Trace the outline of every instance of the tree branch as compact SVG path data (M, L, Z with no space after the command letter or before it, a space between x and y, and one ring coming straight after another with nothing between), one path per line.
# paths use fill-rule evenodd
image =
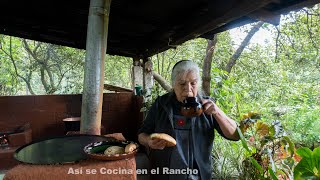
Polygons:
M212 40L208 40L208 41L205 58L204 59L202 71L202 89L204 94L210 96L210 88L211 76L210 72L211 72L212 59L215 48L217 41L217 35L215 34Z
M309 14L307 10L305 10L305 11L307 15L307 24L306 22L307 26L309 37L314 48L317 49L317 56L318 54L318 49L319 49L314 41L313 34L312 36L312 31L310 27L310 24L313 24L312 23L312 18L311 21L309 25Z
M16 63L14 58L12 54L12 37L8 38L10 39L9 42L9 53L7 52L1 47L1 49L8 57L9 55L9 58L11 61L14 67L16 76L22 79L26 84L28 88L30 93L33 95L35 94L31 86L30 79L27 79L18 73L18 71Z
M225 69L228 73L230 73L232 69L236 63L236 62L239 58L244 49L249 43L254 34L257 32L264 23L265 22L259 21L258 23L254 25L245 38L242 42L239 47L229 60L229 61Z
M154 71L152 72L153 74L153 76L156 81L160 84L162 88L166 90L168 92L172 90L172 86L160 75Z
M279 46L279 41L280 35L280 31L278 27L275 27L277 31L276 43L275 56L275 62L278 62Z
M51 92L53 91L54 92L56 88L54 81L53 75L50 68L48 66L48 61L51 57L50 52L51 46L48 46L47 53L47 55L44 61L46 62L43 65L43 67L47 73L47 75L48 75L51 89L50 93Z
M45 90L47 93L50 92L50 88L45 79L45 71L43 67L40 67L40 69L41 81L45 89Z

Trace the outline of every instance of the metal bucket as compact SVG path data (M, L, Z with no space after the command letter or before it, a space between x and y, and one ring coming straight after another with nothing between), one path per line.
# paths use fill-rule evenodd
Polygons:
M65 130L66 132L71 131L80 131L80 126L81 118L79 117L70 117L72 118L67 118L63 119L63 121L65 125Z

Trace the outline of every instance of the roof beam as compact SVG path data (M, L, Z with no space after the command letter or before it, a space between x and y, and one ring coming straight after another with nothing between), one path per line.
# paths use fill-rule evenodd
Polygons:
M301 1L300 3L293 4L295 5L288 6L288 8L283 8L279 11L277 11L277 12L282 14L287 13L291 11L292 11L303 8L304 7L309 7L314 5L320 3L320 0L303 0L305 1Z
M279 25L280 21L281 14L279 13L272 12L262 9L255 11L247 15L249 17L255 19L259 21L263 21L274 25Z
M195 38L209 31L222 26L230 22L250 13L269 4L270 3L274 1L272 0L246 0L242 1L236 1L239 3L236 5L223 15L217 18L213 18L212 20L204 22L201 26L196 27L192 27L189 29L195 29L191 32L181 32L180 35L172 38L172 44L180 44L186 41L187 40ZM191 20L190 24L195 24L197 25L199 23L193 22ZM215 4L211 4L212 7Z
M296 10L301 8L306 7L312 6L318 3L320 3L320 0L306 0L308 1L303 1L299 3L293 5L288 8L281 9L281 11L273 11L275 12L268 11L264 9L260 9L249 14L247 16L253 19L266 22L275 25L279 25L280 21L281 14ZM271 0L274 2L279 4L282 1L276 0Z
M276 18L271 16L274 15L280 14L279 15L287 13L290 11L296 10L301 8L304 7L309 7L314 5L320 3L320 0L306 0L299 3L288 5L289 8L282 8L281 10L277 10L270 12L262 12L258 10L251 13L246 16L243 17L233 21L232 23L224 25L213 30L202 35L201 37L209 39L213 37L214 34L230 29L241 26L246 24L253 23L260 19L263 21L274 24L274 23L268 21L273 21L271 18ZM264 13L264 14L271 13L270 15L270 19L268 19L253 17L253 15L255 12ZM280 4L281 2L281 0L272 0L272 3Z

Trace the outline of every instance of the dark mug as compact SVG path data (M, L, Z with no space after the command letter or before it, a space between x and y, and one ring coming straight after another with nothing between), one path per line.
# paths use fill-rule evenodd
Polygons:
M181 109L181 113L183 116L190 117L200 116L201 115L203 111L201 103L199 102L197 97L188 97L184 100L183 100Z

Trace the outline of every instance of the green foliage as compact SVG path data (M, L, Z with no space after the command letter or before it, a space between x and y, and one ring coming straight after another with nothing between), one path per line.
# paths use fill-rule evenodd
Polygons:
M280 121L275 121L270 125L260 121L260 116L258 113L250 112L248 114L244 114L238 130L243 147L247 150L247 158L245 158L243 162L245 170L242 173L245 178L254 179L279 179L276 177L280 176L285 179L287 178L292 179L293 175L292 173L293 167L295 163L294 152L294 145L288 137L287 137L282 125L281 125Z
M295 109L290 109L287 114L282 117L287 120L283 124L287 127L288 134L289 132L291 136L294 141L295 142L309 147L313 146L314 143L319 142L320 142L320 138L319 134L320 130L320 124L319 120L320 114L320 110L318 106L312 107L309 106L311 105L305 104L303 102L302 106L298 107Z
M29 93L34 94L73 93L79 92L82 86L83 78L83 73L84 52L76 49L38 42L17 38L2 35L0 39L0 57L3 65L0 72L3 77L7 76L11 77L6 79L13 83L10 84L15 88L10 88L2 92L3 95L12 95L27 94ZM9 87L6 83L2 81L1 86Z
M319 28L320 17L315 15L319 13L318 5L311 9L305 9L297 13L291 13L287 16L283 16L282 22L279 28L281 33L278 42L278 47L276 48L275 43L277 32L273 26L269 26L268 30L274 33L274 40L262 46L257 44L251 43L243 52L229 75L223 69L234 49L233 47L224 50L217 48L215 54L220 61L215 61L212 68L212 82L211 84L212 94L217 100L218 105L230 116L236 120L241 114L252 110L261 112L265 117L264 121L270 121L270 119L279 119L285 127L289 137L296 143L300 143L309 147L313 146L315 142L320 142L320 129L319 113L320 103L319 99L320 86L319 82L320 72L320 62L318 53L319 49L315 45L319 44L320 33ZM309 25L304 20L309 13ZM228 40L222 42L218 41L217 47L221 43L225 44ZM226 57L220 58L221 54Z
M241 172L243 168L242 166L242 162L244 158L245 151L240 144L240 142L226 141L219 136L215 138L215 144L212 151L213 163L212 168L213 166L213 174L215 179L222 179L226 180L235 179L239 179L239 172Z
M132 58L123 57L119 56L114 56L108 55L106 56L105 65L105 83L121 87L123 87L131 89L131 78L132 80L131 70L133 62Z
M215 61L212 70L212 82L211 84L212 94L217 100L218 105L230 116L234 119L239 119L240 115L251 110L257 111L265 115L260 121L271 124L271 119L278 119L285 128L287 135L282 138L287 145L287 149L284 149L289 156L293 155L293 159L290 157L282 160L283 164L280 168L278 167L279 161L273 161L276 166L276 171L272 171L272 165L264 171L270 175L268 177L274 179L273 173L277 176L288 177L288 172L292 175L292 169L299 159L294 153L294 144L311 147L315 147L319 146L320 138L320 123L319 119L320 105L320 86L319 82L320 72L320 63L318 51L320 33L319 28L320 17L315 15L320 13L318 5L311 9L305 9L297 13L291 13L287 16L283 16L280 31L281 32L277 49L274 43L278 34L273 26L267 28L274 33L274 40L263 46L251 44L245 50L230 74L226 74L223 69L235 48L216 49L215 55L224 55L225 57ZM244 137L242 138L243 148L246 149L246 156L256 152L257 150L246 143L247 141ZM241 164L245 166L259 169L259 166L254 166L252 160L248 160L248 164ZM246 172L253 172L249 168L243 171L237 171L241 174L246 174ZM217 141L223 146L228 143ZM261 142L256 142L257 146L261 147ZM234 148L234 153L238 155L238 150ZM310 20L305 22L307 14ZM271 129L274 135L276 129ZM254 179L259 179L262 177L257 177ZM220 39L217 45L221 43ZM313 28L305 28L309 26Z
M84 73L84 64L85 52L82 50L66 47L59 46L56 49L57 52L54 54L59 54L59 56L52 60L56 63L60 63L64 65L59 69L63 69L65 73L63 77L62 76L61 84L55 93L58 94L77 94L82 93L83 81Z
M8 40L7 36L1 35L0 34L0 95L13 95L15 94L22 89L19 84L19 82L15 75L14 67L12 65L10 61L7 57L7 53L6 55L1 49L5 48L8 44ZM13 40L12 43L13 43L13 47L16 47L15 43L20 43L17 41Z
M297 151L297 154L301 156L303 158L301 160L294 169L294 179L298 179L296 180L303 179L310 179L315 180L320 179L320 147L316 148L312 151L308 148L304 147L303 148L299 148Z

